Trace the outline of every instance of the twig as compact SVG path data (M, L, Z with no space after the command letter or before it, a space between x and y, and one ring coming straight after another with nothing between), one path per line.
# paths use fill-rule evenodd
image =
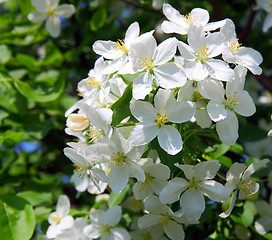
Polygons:
M245 42L246 38L249 33L250 32L253 21L256 14L256 11L251 8L250 14L246 25L243 30L239 37L239 42L245 44Z
M226 19L225 18L225 16L217 0L210 0L210 2L212 6L216 16L218 20Z

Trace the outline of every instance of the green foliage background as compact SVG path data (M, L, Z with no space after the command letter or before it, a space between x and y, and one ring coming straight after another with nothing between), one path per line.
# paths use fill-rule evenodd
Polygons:
M92 50L92 44L97 40L114 40L123 39L125 31L129 25L135 21L139 22L142 33L154 29L165 19L161 10L152 9L152 2L148 0L105 0L87 1L79 0L61 1L61 3L72 3L76 8L76 12L71 19L64 20L60 38L52 38L42 24L34 24L28 21L27 15L34 10L30 0L10 0L0 3L0 167L0 240L37 239L41 234L46 232L48 215L54 210L57 199L60 194L67 194L74 205L72 216L79 216L102 203L94 204L94 196L84 193L77 197L77 192L67 179L73 172L72 163L62 154L66 143L73 140L64 131L66 118L64 112L78 100L76 88L78 82L88 74L98 56ZM263 34L261 28L265 14L261 13L250 23L251 29L247 29L254 4L253 0L188 1L182 0L167 1L182 13L189 13L193 7L205 8L210 12L211 22L227 17L235 22L239 38L243 45L259 50L265 59L261 67L268 73L271 67L272 44L271 33ZM217 141L208 148L202 144L206 134L188 136L188 141L192 143L191 147L186 148L184 156L189 161L204 154L207 159L218 159L223 166L230 167L232 163L243 159L243 144L247 141L255 141L265 138L267 133L256 126L260 116L270 122L271 106L264 106L259 105L255 116L248 119L240 119L240 142L230 148ZM252 226L256 210L250 202L238 208L231 219L221 220L210 211L202 217L200 225L186 227L186 239L237 239L233 232L237 223L249 228L252 234L252 239L263 239ZM131 189L126 189L120 194L111 194L110 206L121 202ZM155 32L155 36L159 43L168 36ZM265 81L262 75L260 81L271 92L271 83ZM25 142L37 144L34 150L25 147ZM269 170L260 174L260 178L265 176ZM266 239L272 239L272 235L267 234ZM255 160L249 157L248 164ZM154 149L158 143L152 142ZM172 159L164 159L168 163ZM118 117L114 119L118 124Z

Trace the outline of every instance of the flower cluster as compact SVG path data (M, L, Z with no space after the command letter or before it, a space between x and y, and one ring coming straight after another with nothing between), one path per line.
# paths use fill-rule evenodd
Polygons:
M182 159L177 163L168 164L160 159L159 155L152 159L151 150L158 150L169 156L175 156L184 150L184 135L188 136L191 122L195 122L200 130L210 128L213 122L220 140L226 145L233 145L237 142L239 125L237 115L248 117L255 113L254 102L244 87L245 78L248 70L253 74L261 74L262 55L254 49L242 46L236 36L234 23L230 19L209 23L209 12L197 7L185 16L181 14L169 4L163 4L163 12L167 19L161 26L164 33L174 33L178 35L187 35L187 44L172 36L158 45L152 31L140 35L139 23L135 22L128 27L124 39L120 39L115 42L98 40L93 45L93 51L101 56L96 61L93 69L89 71L88 76L78 83L78 95L82 98L66 112L67 122L66 133L78 138L78 142L70 142L63 152L73 162L75 169L72 179L78 192L87 190L94 194L103 193L108 186L116 193L123 191L127 185L133 183L133 194L136 201L144 200L144 209L147 214L138 218L138 225L130 231L150 229L159 225L170 239L177 240L184 239L183 224L196 224L205 210L205 197L216 202L226 203L231 195L230 209L220 217L227 217L234 206L236 197L243 199L258 191L259 185L248 177L270 160L264 160L248 167L243 164L234 164L228 172L225 186L215 178L221 166L218 160L199 159L199 163L195 165L186 164ZM124 229L115 226L121 218L121 207L115 206L105 211L101 209L91 209L90 220L81 225L83 235L82 239L130 239L129 233ZM55 226L55 232L47 237L63 239L60 227ZM178 209L172 210L167 204L180 203Z

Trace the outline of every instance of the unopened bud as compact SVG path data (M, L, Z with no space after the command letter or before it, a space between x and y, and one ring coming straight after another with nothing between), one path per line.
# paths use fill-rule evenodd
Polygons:
M70 131L79 132L80 132L84 130L88 127L90 123L88 119L85 115L77 114L70 114L67 119L66 126L72 130Z

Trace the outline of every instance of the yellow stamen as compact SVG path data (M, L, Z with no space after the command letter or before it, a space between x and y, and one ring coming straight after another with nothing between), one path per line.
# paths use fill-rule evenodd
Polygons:
M159 128L169 122L167 117L166 110L162 111L162 109L159 114L157 116L155 121L157 124L157 125Z

